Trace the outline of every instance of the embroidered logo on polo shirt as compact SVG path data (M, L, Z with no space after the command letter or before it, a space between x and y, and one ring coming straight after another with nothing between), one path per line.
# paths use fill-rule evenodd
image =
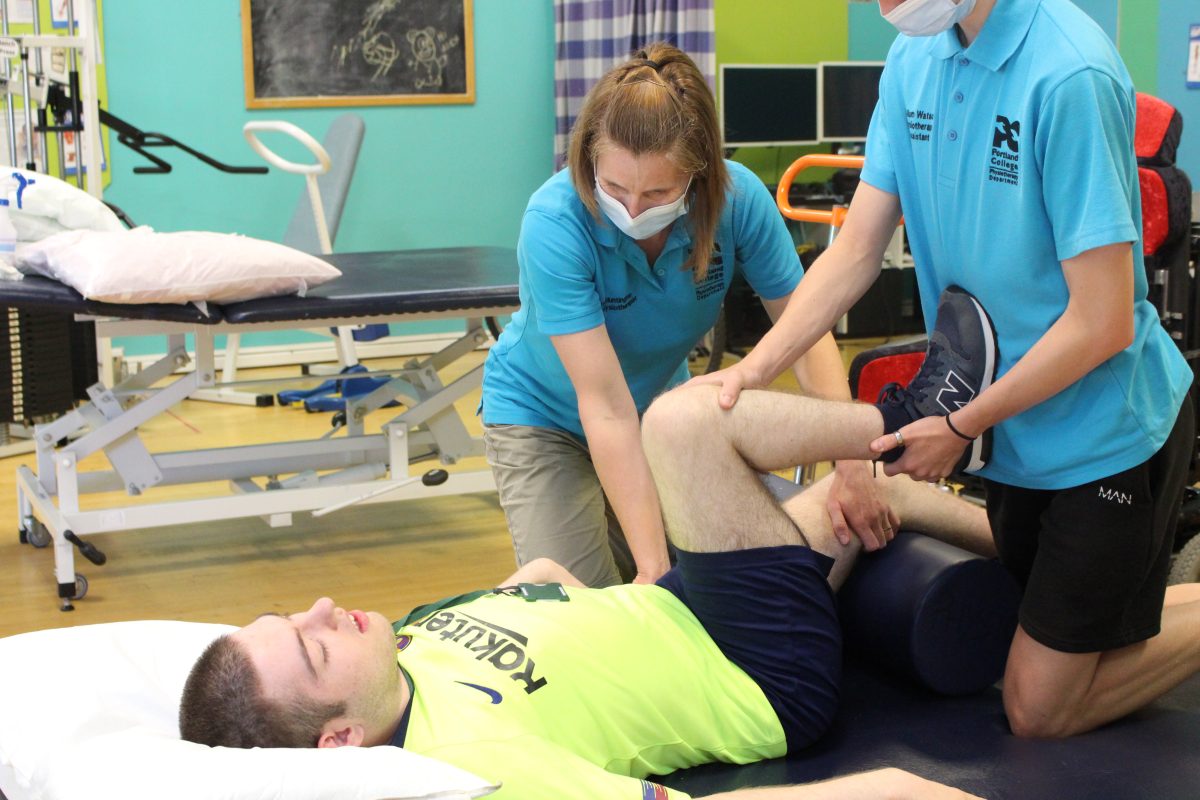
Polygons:
M908 109L906 113L910 139L914 141L929 141L932 134L935 117L931 112L918 109L916 110Z
M602 310L605 312L626 310L635 303L637 299L637 294L630 293L620 297L606 297L602 299Z
M695 293L698 302L725 290L724 276L725 270L719 242L714 242L714 251L707 271L703 280L695 285Z
M1019 184L1019 138L1021 123L1017 120L1013 120L1001 115L997 115L993 136L988 169L988 179L994 182L1015 186Z

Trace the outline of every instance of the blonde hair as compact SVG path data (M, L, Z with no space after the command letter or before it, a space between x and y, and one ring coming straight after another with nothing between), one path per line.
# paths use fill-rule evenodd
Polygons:
M692 269L695 282L704 279L713 250L718 220L723 209L729 179L723 156L714 98L698 67L684 52L668 43L649 44L625 63L609 71L588 93L572 131L568 153L568 165L574 186L585 206L597 220L600 214L594 190L596 158L605 147L618 146L637 156L644 154L662 154L692 178L688 212L694 249L683 266Z

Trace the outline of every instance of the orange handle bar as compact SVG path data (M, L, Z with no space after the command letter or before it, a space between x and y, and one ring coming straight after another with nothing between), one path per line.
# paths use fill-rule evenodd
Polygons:
M788 200L789 190L797 175L804 170L811 167L830 167L844 169L861 169L865 159L861 156L817 154L811 154L800 157L789 166L780 180L776 192L776 202L781 213L787 218L800 221L823 223L836 227L841 227L847 212L846 207L836 206L831 210L799 209L791 207Z

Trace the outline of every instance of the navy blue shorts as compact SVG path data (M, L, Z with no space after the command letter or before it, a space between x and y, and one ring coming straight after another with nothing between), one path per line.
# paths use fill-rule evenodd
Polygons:
M785 733L789 752L796 752L814 742L827 730L837 711L842 671L842 638L835 598L826 578L835 561L806 547L793 545L715 553L678 552L677 564L657 582L674 594L692 611L727 658L741 668L759 685L779 718Z

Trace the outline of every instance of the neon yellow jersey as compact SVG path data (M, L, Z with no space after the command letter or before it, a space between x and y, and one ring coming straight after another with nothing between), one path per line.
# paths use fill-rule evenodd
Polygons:
M567 589L569 601L530 601L508 594L484 593L423 608L396 625L399 663L412 680L413 695L403 747L446 761L504 785L495 798L575 798L600 800L688 797L640 779L711 761L743 763L784 755L786 745L783 727L757 684L724 656L691 612L671 592L656 586L625 585L603 589Z

